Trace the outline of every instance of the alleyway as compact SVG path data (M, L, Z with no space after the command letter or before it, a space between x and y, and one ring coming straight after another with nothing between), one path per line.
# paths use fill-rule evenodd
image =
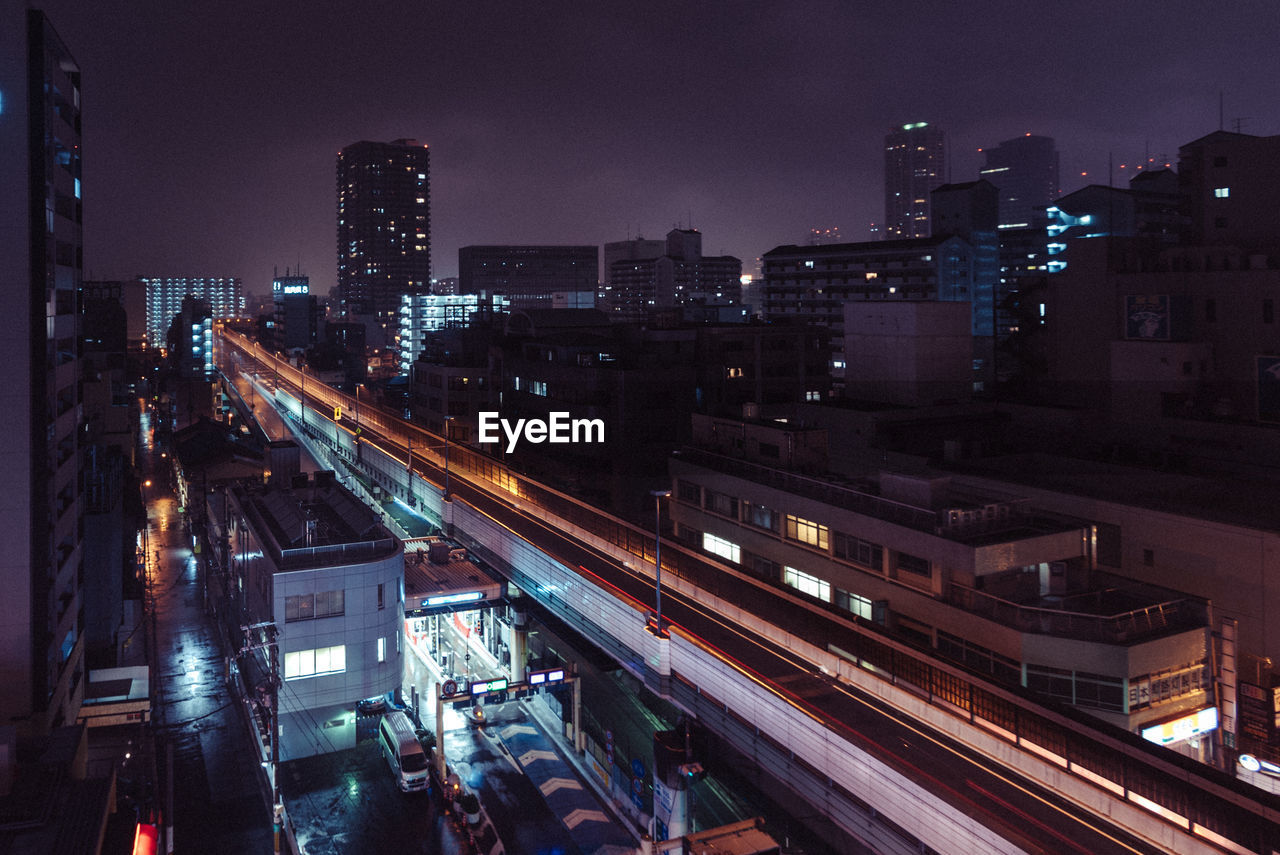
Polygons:
M153 446L147 415L143 414L139 462L149 486L143 489L148 513L147 551L147 590L156 652L154 724L159 737L156 757L161 784L167 791L172 781L175 851L185 853L263 853L272 852L272 828L269 802L243 714L226 686L225 663L212 622L203 608L202 574L197 570L198 557L172 487L168 451Z

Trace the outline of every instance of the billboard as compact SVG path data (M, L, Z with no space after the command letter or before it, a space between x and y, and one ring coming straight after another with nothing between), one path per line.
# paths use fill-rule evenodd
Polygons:
M1168 295L1125 295L1125 339L1137 340L1169 341L1171 337L1170 330L1170 299Z

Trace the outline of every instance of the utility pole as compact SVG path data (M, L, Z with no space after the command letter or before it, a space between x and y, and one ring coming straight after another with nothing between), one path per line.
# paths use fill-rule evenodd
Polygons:
M273 853L277 855L281 852L280 837L283 821L283 809L278 782L279 752L279 688L281 684L279 672L279 659L277 635L278 629L274 621L264 621L255 624L241 627L246 637L246 643L241 652L242 655L266 647L268 652L269 680L268 714L270 749L268 771L271 787L273 826ZM271 636L260 643L253 643L253 633L260 630Z

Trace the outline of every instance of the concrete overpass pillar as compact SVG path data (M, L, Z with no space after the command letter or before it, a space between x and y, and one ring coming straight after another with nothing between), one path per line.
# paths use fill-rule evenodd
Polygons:
M512 682L523 682L526 676L528 633L528 614L522 600L516 600L511 604L512 612L512 624L509 632L510 636L508 642L511 660L510 669L510 678Z

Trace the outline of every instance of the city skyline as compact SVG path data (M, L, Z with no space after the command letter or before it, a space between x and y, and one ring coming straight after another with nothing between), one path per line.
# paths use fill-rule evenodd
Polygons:
M839 227L846 240L864 240L883 215L883 137L891 126L926 120L947 131L950 181L974 180L983 157L977 149L1029 132L1054 137L1062 154L1063 191L1106 181L1109 156L1116 186L1147 156L1175 162L1178 147L1223 125L1262 135L1280 132L1277 63L1265 38L1279 14L1271 4L1245 3L1207 20L1187 2L1125 8L1092 3L1067 16L996 2L960 9L935 4L853 11L835 3L685 8L652 3L586 7L421 7L391 1L365 7L357 19L344 4L314 3L305 18L241 3L192 8L185 16L143 5L87 7L59 0L42 5L86 68L86 135L85 276L99 279L186 275L237 276L254 295L268 292L273 267L299 266L322 294L335 285L333 167L338 149L358 140L418 139L433 148L432 227L435 277L455 276L458 247L473 244L598 244L690 225L704 232L707 253L739 256L749 272L755 258L779 244L798 243L807 229Z

